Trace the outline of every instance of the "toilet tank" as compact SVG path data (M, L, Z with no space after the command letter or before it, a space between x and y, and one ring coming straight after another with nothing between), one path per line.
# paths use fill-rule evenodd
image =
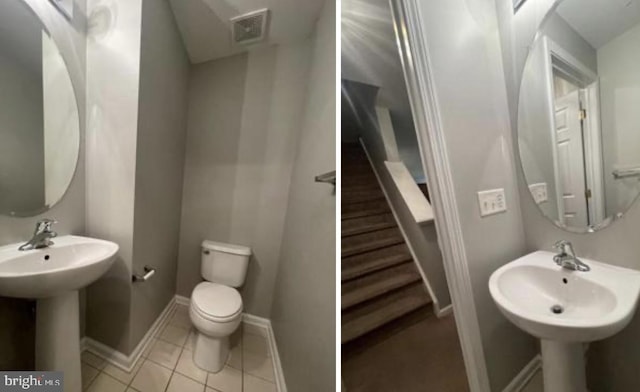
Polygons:
M205 240L202 244L201 267L201 273L203 278L207 281L221 284L233 287L238 287L242 286L245 280L249 260L252 252L250 247L222 243Z

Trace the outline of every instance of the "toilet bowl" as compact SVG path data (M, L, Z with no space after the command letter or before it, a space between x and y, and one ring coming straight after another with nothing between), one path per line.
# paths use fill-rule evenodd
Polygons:
M223 368L229 354L229 336L240 326L242 315L242 300L238 291L231 287L209 282L202 282L196 286L192 295L189 312L191 320L198 333L194 353L194 361L197 366L210 372L217 372Z
M238 287L243 284L251 251L249 248L209 241L204 241L202 245L203 252L202 261L202 274L206 281L200 283L194 288L191 298L189 310L190 318L197 332L195 347L193 354L194 363L200 368L209 372L218 372L224 367L230 352L229 337L239 327L242 317L243 304L240 294L234 287Z

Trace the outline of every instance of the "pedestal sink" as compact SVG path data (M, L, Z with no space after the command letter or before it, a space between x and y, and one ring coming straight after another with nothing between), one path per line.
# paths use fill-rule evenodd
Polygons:
M617 267L592 260L579 258L592 269L587 272L566 270L553 262L554 252L538 251L522 257L496 270L490 277L489 286L492 297L503 314L518 327L541 340L545 392L586 392L586 382L583 343L604 339L617 333L629 323L636 309L640 292L640 271Z
M102 276L110 267L119 248L117 244L106 241L76 236L63 236L54 239L54 244L48 248L24 251L17 250L20 244L16 244L0 247L0 296L30 299L37 299L36 328L36 370L56 370L64 372L64 392L81 392L79 313L78 290L87 286Z

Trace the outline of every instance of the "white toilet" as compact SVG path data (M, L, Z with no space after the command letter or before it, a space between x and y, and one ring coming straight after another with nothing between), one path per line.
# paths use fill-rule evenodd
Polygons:
M190 304L190 318L197 331L197 338L193 358L196 365L201 368L210 372L218 372L223 368L229 354L229 337L238 327L241 322L243 306L241 296L235 288L242 286L244 282L251 253L251 249L247 247L208 241L203 241L202 245L201 266L201 275L206 280L195 287L192 294Z

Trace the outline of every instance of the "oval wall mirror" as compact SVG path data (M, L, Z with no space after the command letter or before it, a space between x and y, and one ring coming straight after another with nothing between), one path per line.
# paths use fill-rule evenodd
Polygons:
M640 1L564 0L557 3L546 16L531 47L522 75L518 111L518 145L523 170L530 193L541 212L558 226L573 232L588 232L603 228L626 212L640 193Z
M54 41L41 21L23 0L5 0L0 2L0 214L14 216L33 216L48 210L63 197L73 178L79 154L80 132L78 107L72 82L64 60Z

